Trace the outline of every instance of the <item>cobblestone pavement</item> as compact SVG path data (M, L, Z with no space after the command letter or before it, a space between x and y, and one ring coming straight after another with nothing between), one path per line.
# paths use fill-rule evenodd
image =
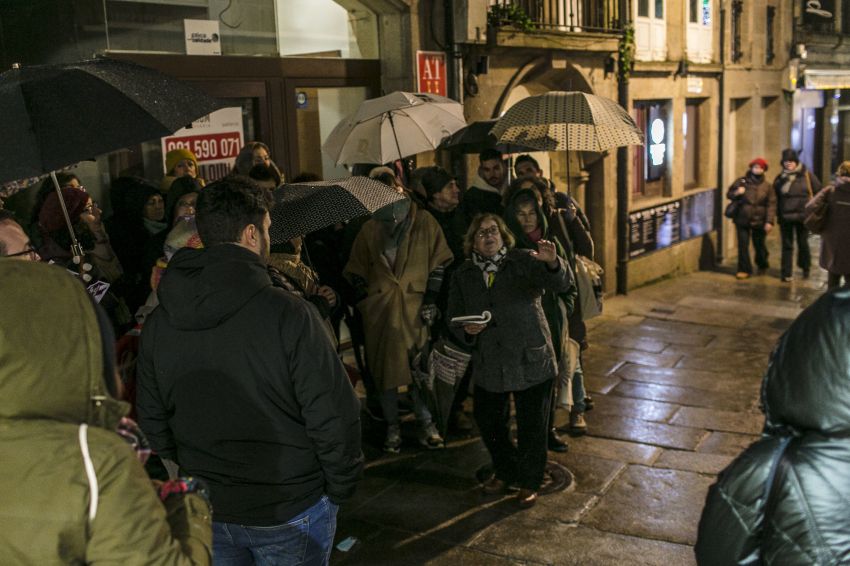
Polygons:
M453 439L445 450L429 451L417 449L411 422L400 456L381 455L382 426L365 425L364 442L369 462L356 497L340 510L336 543L353 536L358 542L347 552L333 551L332 564L356 565L395 564L493 565L512 564L650 565L676 566L694 564L692 548L705 495L717 472L758 436L764 419L758 409L758 388L773 344L798 313L824 291L824 274L815 268L811 279L781 284L776 268L764 275L737 282L730 267L722 272L703 272L664 281L606 301L605 314L591 321L585 364L588 388L596 407L586 414L588 434L569 440L569 453L549 455L572 472L575 480L569 488L542 496L532 510L517 510L510 497L483 497L474 471L489 460L478 438ZM778 249L773 251L774 265L778 265Z

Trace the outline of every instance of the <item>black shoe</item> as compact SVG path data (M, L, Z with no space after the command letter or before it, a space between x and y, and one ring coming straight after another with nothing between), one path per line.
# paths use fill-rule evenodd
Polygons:
M548 436L548 450L554 452L563 453L568 451L568 444L560 439L555 429L551 429Z
M802 271L802 275L803 279L808 279L810 276L810 270L808 269L803 269Z
M591 396L585 396L584 399L585 408L585 412L590 411L594 408L594 402Z

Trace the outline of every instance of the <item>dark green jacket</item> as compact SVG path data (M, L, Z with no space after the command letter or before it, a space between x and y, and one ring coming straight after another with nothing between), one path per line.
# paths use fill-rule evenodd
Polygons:
M59 564L209 564L211 559L211 519L208 504L196 495L170 497L168 509L159 500L152 485L129 445L113 431L128 407L108 395L104 374L114 375L114 367L105 362L96 312L82 285L64 270L47 264L0 259L0 484L0 564L29 564L41 566ZM86 460L92 465L87 473Z
M766 421L763 437L744 451L720 476L709 492L699 527L698 539L695 550L700 565L837 565L850 563L850 288L829 292L804 311L778 342L762 386L762 403ZM776 481L772 494L768 488L769 478L774 468ZM769 492L771 503L766 507Z

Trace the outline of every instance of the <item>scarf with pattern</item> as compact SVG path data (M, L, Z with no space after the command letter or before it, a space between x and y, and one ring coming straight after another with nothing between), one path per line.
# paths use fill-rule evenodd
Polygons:
M473 250L471 259L476 266L480 268L483 274L484 280L488 288L492 287L496 274L508 251L506 246L502 246L497 253L490 257L485 257Z

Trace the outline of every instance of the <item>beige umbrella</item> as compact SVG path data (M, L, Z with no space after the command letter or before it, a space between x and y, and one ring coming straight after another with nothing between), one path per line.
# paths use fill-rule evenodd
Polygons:
M612 148L630 145L643 145L643 135L625 109L614 101L606 98L581 92L551 92L524 99L512 106L499 120L492 132L499 142L523 145L546 151L557 151L564 150L601 152Z

